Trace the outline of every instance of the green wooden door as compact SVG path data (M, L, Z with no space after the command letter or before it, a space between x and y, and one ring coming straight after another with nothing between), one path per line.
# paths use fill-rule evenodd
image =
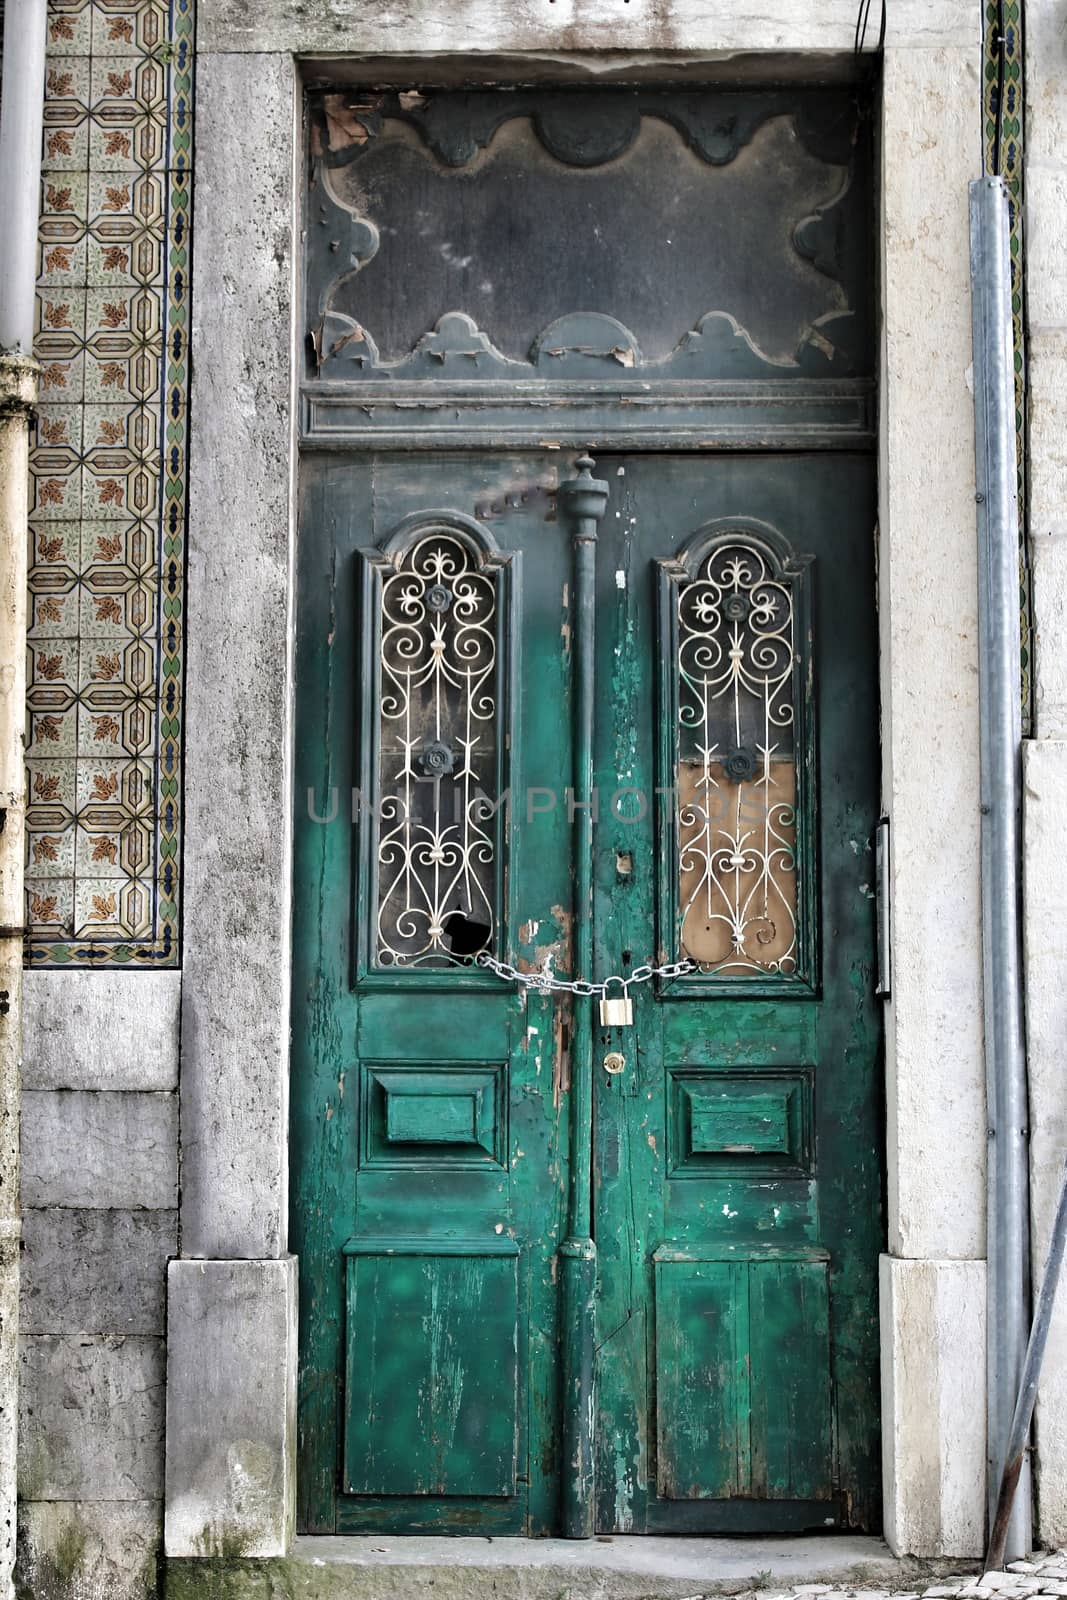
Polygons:
M602 515L580 527L569 455L488 451L315 456L304 471L299 583L293 1030L293 1247L301 1258L300 1503L309 1531L455 1532L728 1531L877 1525L878 1021L873 998L873 830L878 798L871 459L854 454L601 455ZM632 985L633 1026L605 1029L590 998L541 992L477 965L480 950L527 973L597 980L687 958L690 972ZM576 780L589 736L594 793ZM595 584L583 609L581 561Z
M626 1065L611 1075L594 1059L598 1287L596 1499L602 1528L705 1531L876 1524L879 1019L873 992L873 836L878 796L871 470L863 457L737 457L601 459L598 471L612 486L599 560L596 778L602 799L596 849L595 970L623 974L642 961L695 957L699 970L660 986L634 987L635 1026L600 1036L594 1056L616 1048Z

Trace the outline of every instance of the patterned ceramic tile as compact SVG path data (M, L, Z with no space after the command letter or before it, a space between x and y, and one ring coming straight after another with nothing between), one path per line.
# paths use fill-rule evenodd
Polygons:
M27 877L28 958L33 965L170 965L177 964L184 530L193 8L188 0L50 0L37 333L42 402L33 441L28 662L29 790Z
M1009 191L1011 211L1011 259L1015 365L1017 450L1019 469L1020 542L1020 624L1022 651L1022 698L1024 733L1029 731L1032 718L1032 631L1029 564L1026 531L1026 438L1024 280L1022 251L1023 191L1024 68L1023 13L1022 0L985 0L985 22L983 128L986 171L1001 173Z

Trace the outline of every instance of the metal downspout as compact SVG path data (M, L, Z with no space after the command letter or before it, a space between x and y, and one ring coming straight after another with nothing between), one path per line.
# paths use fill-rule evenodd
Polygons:
M594 1378L596 1249L592 1236L593 1027L591 995L574 996L569 1117L570 1149L567 1237L560 1246L562 1357L562 1412L561 1531L566 1538L591 1538L594 1531ZM594 460L585 454L577 459L579 476L559 484L559 500L571 522L574 571L574 663L572 812L574 851L574 941L576 977L590 979L593 957L595 606L597 531L607 503L609 484L591 477Z
M37 400L37 368L32 358L38 233L46 37L46 0L6 0L0 102L0 517L0 1600L12 1598L16 1532L17 1359L19 1279L19 1137L24 896L25 771L24 754L26 614L29 489L29 426Z
M1029 1324L1028 1105L1024 1029L1021 917L1021 697L1017 479L1008 200L1001 178L986 176L970 184L972 323L973 328L978 556L981 848L985 1042L988 1129L987 1222L987 1496L989 1520L993 1520L1025 1356ZM1031 1489L1027 1462L1007 1532L1005 1560L1021 1559L1029 1553L1032 1538Z

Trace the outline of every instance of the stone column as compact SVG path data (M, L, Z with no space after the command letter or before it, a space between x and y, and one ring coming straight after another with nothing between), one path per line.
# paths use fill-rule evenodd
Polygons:
M293 272L295 67L288 54L207 54L198 57L191 420L186 782L186 830L181 1102L182 1160L181 1257L169 1270L165 1544L168 1556L284 1555L292 1536L295 1498L296 1263L287 1256L290 850L291 283Z
M880 545L883 711L883 795L892 830L893 995L886 1009L888 1250L881 1273L885 1535L897 1554L978 1556L984 1530L985 1090L983 1061L977 686L977 592L967 182L981 171L980 6L973 5L951 47L909 48L904 33L891 33L885 55L883 102L883 355L881 380Z

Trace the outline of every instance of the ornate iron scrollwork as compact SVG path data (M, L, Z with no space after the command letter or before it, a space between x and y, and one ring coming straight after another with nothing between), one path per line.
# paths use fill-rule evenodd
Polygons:
M803 565L786 561L772 544L739 529L720 533L700 547L691 563L666 563L674 578L675 702L678 800L678 923L681 952L698 963L705 974L728 978L799 975L798 808L798 705L801 695L797 600Z
M390 968L451 965L457 953L452 935L457 926L480 929L479 949L491 941L497 920L497 849L492 818L498 791L498 591L500 563L462 529L430 519L382 564L378 604L377 817L373 964Z

